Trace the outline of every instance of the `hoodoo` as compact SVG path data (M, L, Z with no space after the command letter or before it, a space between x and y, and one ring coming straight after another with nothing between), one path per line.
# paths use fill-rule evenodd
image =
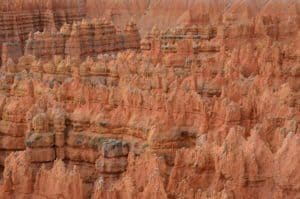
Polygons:
M0 198L67 199L214 199L295 199L300 197L300 10L299 0L82 0L0 0L0 51L1 55L0 80Z

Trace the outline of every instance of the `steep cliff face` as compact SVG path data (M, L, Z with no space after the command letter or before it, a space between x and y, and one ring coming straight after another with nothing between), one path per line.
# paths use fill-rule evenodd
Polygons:
M45 29L55 28L59 29L64 23L71 23L75 21L80 21L86 14L85 1L79 0L64 1L50 0L43 1L41 0L37 1L29 0L16 0L12 1L0 0L0 45L2 50L0 51L2 55L2 63L5 63L9 57L13 58L15 62L24 52L25 42L30 32L42 31Z
M85 20L71 25L66 23L61 27L60 31L52 30L46 30L42 32L36 32L30 35L28 40L25 43L25 55L33 55L37 58L46 59L50 59L54 56L58 56L65 57L70 56L74 58L85 58L88 56L95 57L99 54L109 52L114 52L129 49L140 49L140 36L136 25L132 22L127 24L123 30L117 30L115 26L110 22L104 19L103 20L95 19L90 21Z
M201 199L250 198L275 198L282 199L299 197L299 143L300 40L299 1L207 1L203 0L187 1L99 1L87 0L83 7L88 10L88 17L78 21L74 18L69 21L53 18L53 24L41 31L33 32L24 40L20 51L3 48L5 61L1 67L0 80L0 164L3 177L0 183L0 198L94 198L137 198L197 198ZM46 5L35 2L28 8L58 8L67 13L80 4L69 5L56 1L49 1ZM89 19L98 15L109 19ZM137 26L128 19L132 17L138 22ZM283 13L279 8L288 10Z

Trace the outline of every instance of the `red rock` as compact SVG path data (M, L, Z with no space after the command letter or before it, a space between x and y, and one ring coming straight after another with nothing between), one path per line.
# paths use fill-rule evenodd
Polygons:
M264 1L177 0L147 1L67 1L16 1L10 5L0 1L2 11L0 16L3 29L0 35L2 62L0 77L0 168L3 178L0 182L0 198L147 198L297 198L299 194L298 156L299 152L299 109L300 73L299 4L297 0L281 1L276 0Z

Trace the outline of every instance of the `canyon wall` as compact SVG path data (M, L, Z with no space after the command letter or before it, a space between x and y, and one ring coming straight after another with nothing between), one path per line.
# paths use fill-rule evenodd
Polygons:
M81 22L75 23L72 25L66 23L61 27L60 31L52 30L46 30L42 32L38 32L31 34L26 42L24 55L33 55L37 58L46 59L50 59L54 56L60 56L64 57L69 56L73 58L86 58L87 56L94 57L101 53L119 51L129 49L140 49L140 36L137 27L133 22L129 22L124 28L123 30L117 30L113 24L104 19L89 20L91 21L84 20Z
M199 0L173 1L125 1L121 0L101 1L86 0L81 2L86 14L67 20L53 20L51 24L32 29L19 43L21 51L8 47L3 41L2 62L0 77L0 161L2 177L0 183L0 198L30 198L42 199L70 198L115 199L148 198L195 198L199 199L270 198L283 199L300 197L300 174L299 169L300 136L299 132L300 102L300 8L298 0L240 1ZM67 13L80 4L66 4L62 1L35 1L27 8L35 10L61 8L61 13Z
M33 0L13 0L15 1L0 0L0 35L1 59L2 63L7 61L8 57L14 58L15 60L24 54L25 41L26 41L30 32L42 31L47 28L59 29L64 23L72 23L75 21L79 21L86 16L86 4L85 0L69 0L65 1L51 0L41 0L37 1Z
M282 18L286 19L299 16L299 0L242 0L226 0L222 1L218 0L150 0L112 0L108 1L104 0L87 0L87 17L105 17L112 20L116 25L125 25L129 19L134 19L137 23L141 33L143 36L151 30L153 26L157 26L159 30L165 30L176 27L176 25L191 24L221 24L226 21L231 21L236 23L245 22L254 19L258 16L269 16Z

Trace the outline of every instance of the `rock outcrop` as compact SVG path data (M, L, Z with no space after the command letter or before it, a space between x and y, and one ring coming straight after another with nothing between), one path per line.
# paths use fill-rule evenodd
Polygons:
M29 33L39 31L43 31L50 28L59 29L65 23L72 23L75 21L79 21L86 16L86 10L85 6L86 4L84 0L59 1L55 0L40 0L36 1L32 0L15 0L11 1L1 0L0 3L0 45L1 59L2 63L5 63L9 57L14 59L15 62L24 52L25 42L28 38Z
M82 2L82 13L72 9L81 4L66 5L63 1L31 2L29 10L38 10L43 17L42 10L52 11L51 25L43 25L43 31L35 27L29 31L25 39L13 34L20 48L13 49L4 44L0 77L0 162L2 177L0 184L0 198L100 198L162 198L203 198L207 199L242 198L275 198L282 199L299 197L299 158L300 144L299 139L300 93L300 45L299 2L294 0L283 2L275 0L265 1L168 1L98 1L88 0ZM108 19L90 19L82 14L86 7L88 17L104 16ZM165 28L166 20L174 19ZM106 12L97 12L96 8L102 9ZM137 25L129 20L132 16ZM39 14L35 19L42 20ZM149 25L157 22L157 26ZM283 13L279 8L286 9Z
M98 54L124 50L129 49L140 49L140 36L135 24L133 23L128 23L122 31L116 29L116 27L105 19L102 20L97 19L90 21L84 20L72 25L68 24L64 24L61 28L59 32L55 30L46 30L43 32L38 32L31 34L25 45L25 55L33 55L37 58L45 59L49 59L56 55L64 57L69 56L73 58L86 58L87 56L96 57Z

